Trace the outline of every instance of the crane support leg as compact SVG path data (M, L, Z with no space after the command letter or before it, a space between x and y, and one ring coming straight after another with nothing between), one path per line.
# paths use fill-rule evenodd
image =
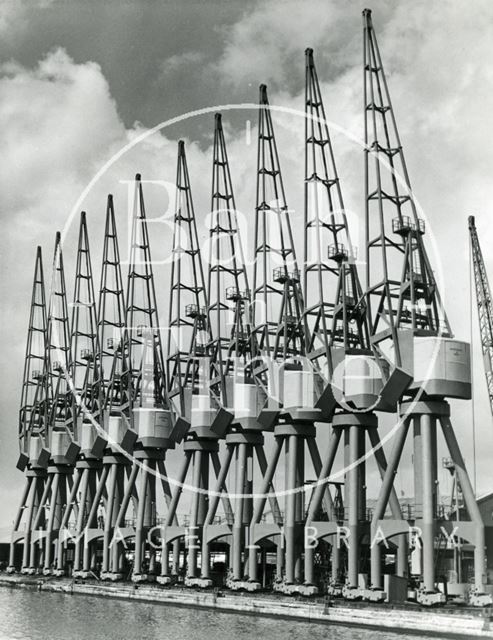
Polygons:
M407 435L409 430L410 418L406 417L399 426L394 439L394 443L388 465L383 478L382 485L377 502L374 509L371 528L371 539L374 540L379 525L379 521L383 518L394 483L395 476L402 454ZM371 544L371 583L373 588L378 589L382 589L381 554L381 546L377 543Z
M475 529L476 533L474 555L474 582L475 588L482 592L484 591L485 577L485 538L484 523L476 501L473 488L466 469L454 431L451 421L447 416L440 419L442 429L450 454L455 465L459 481L463 494L467 509L471 518L475 524Z

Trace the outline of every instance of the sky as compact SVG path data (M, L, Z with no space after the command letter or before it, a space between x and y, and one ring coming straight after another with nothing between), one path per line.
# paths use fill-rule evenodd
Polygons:
M357 224L356 245L363 222L363 155L359 143L363 130L362 89L362 2L329 0L272 0L148 1L0 0L0 191L1 241L0 318L2 331L0 405L0 526L12 521L24 478L14 467L17 456L17 417L36 244L42 245L46 275L49 271L56 229L64 229L64 249L69 297L72 290L78 211L87 210L95 273L99 268L106 194L113 192L123 247L127 238L128 185L137 171L143 174L148 218L171 215L170 198L164 184L175 179L177 140L185 138L200 237L206 239L205 219L210 203L211 157L213 113L221 104L238 208L244 218L247 250L255 199L255 108L260 82L267 82L271 105L303 111L305 47L313 47L328 119L334 123L333 142L347 206ZM493 451L493 427L488 405L475 311L470 312L470 276L467 215L475 214L488 272L493 275L491 176L493 172L493 43L491 37L493 5L488 1L373 0L371 8L413 188L426 217L431 261L437 273L443 275L442 295L456 337L470 341L473 328L474 402L452 402L453 419L466 461L473 466L473 405L475 417L478 494L493 489L489 460ZM275 111L273 115L284 179L296 237L301 235L303 184L303 120L294 114ZM165 261L170 245L169 225L155 224L152 235L153 257ZM156 267L161 317L166 317L167 267ZM404 455L401 485L407 492L411 470L411 451ZM445 495L450 485L445 471L439 474Z

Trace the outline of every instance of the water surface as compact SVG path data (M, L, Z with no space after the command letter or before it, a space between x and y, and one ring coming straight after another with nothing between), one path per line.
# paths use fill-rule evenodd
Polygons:
M150 603L134 602L81 595L74 595L5 588L0 588L0 639L5 640L223 640L423 640L431 637L404 633L297 621L237 614L221 613L205 610Z

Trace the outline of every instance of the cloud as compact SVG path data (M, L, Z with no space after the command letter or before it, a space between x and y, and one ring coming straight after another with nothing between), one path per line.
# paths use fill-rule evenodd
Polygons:
M348 64L347 55L350 50L348 35L352 33L350 27L351 23L358 24L357 19L348 8L347 4L334 1L316 0L301 3L294 0L286 0L281 2L260 2L237 23L225 31L223 36L225 41L223 53L213 67L222 81L236 88L252 83L258 84L260 82L273 83L276 88L283 88L293 86L292 76L297 60L301 60L304 48L324 46L324 55L330 58L334 72Z
M183 70L188 67L193 65L197 65L205 59L204 53L196 51L189 51L173 55L162 62L160 66L160 78L163 79L170 75Z
M97 63L76 64L62 48L51 52L32 70L13 62L5 63L0 68L0 88L3 98L0 108L0 142L8 162L2 163L0 170L0 182L5 187L2 196L11 213L21 212L43 202L47 209L43 215L52 217L58 214L63 201L59 192L89 176L98 162L117 139L121 139L125 133L105 79Z
M19 27L24 22L25 8L22 2L18 2L14 0L3 0L0 3L0 33L3 37L10 38L12 37L12 33L14 29Z
M4 41L9 43L17 38L27 30L30 14L37 10L43 10L51 7L58 0L0 0L0 33Z

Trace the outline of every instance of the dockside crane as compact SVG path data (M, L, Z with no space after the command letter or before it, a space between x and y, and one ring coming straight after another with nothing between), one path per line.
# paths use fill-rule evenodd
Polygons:
M102 465L101 459L105 444L105 440L98 432L91 420L97 419L98 399L93 393L101 378L97 329L96 303L86 217L86 213L82 212L80 218L78 245L76 257L76 264L70 336L71 343L69 376L70 380L71 422L67 426L81 446L75 467L72 487L63 513L58 540L57 566L56 573L63 574L65 565L62 543L73 540L74 549L73 570L74 577L82 577L83 553L89 556L92 546L84 545L85 529L95 525L96 514L91 513ZM77 512L73 529L67 526L76 506Z
M81 444L80 459L76 465L74 483L62 524L66 529L66 542L73 541L75 548L73 568L73 575L78 578L89 578L96 570L96 553L99 542L103 536L103 559L100 578L106 579L108 570L111 513L103 531L100 525L105 493L108 492L105 505L106 513L113 510L115 499L114 475L119 474L119 487L123 493L124 469L130 465L129 459L118 451L114 452L120 463L123 459L123 467L115 461L108 438L118 448L122 443L122 436L117 430L108 435L109 420L105 408L114 361L120 347L124 321L123 289L113 199L110 194L107 200L102 262L101 282L96 309L96 304L85 217L81 220L75 284L72 335L74 383L83 375L84 381L78 418ZM64 556L64 540L60 536L57 572L62 575L67 568ZM74 530L67 529L72 510L79 502L85 506L78 505L77 518ZM80 499L75 500L80 486ZM111 456L103 456L105 449ZM135 442L136 433L130 443ZM88 476L86 483L83 475Z
M207 291L201 254L184 142L179 141L178 153L169 314L170 337L167 356L169 395L177 411L190 425L183 444L184 460L179 470L162 534L163 554L161 584L168 584L176 579L176 575L170 574L167 559L170 543L184 538L187 551L185 578L185 587L204 586L198 568L198 551L201 547L211 485L211 476L216 483L220 471L219 444L231 420L231 415L220 405L220 395L215 398L211 388L211 377L215 360L210 351L212 337L209 319ZM189 514L188 525L177 523L177 509L186 504ZM223 501L226 517L231 517L231 506L225 491ZM188 487L183 487L189 475Z
M214 541L226 538L231 540L228 575L225 585L233 590L250 589L251 583L245 579L245 563L247 559L248 529L252 516L254 479L263 477L267 468L264 446L264 427L257 417L267 400L265 392L256 382L253 373L254 361L259 352L251 322L251 293L245 260L221 114L215 114L211 210L209 221L208 310L212 340L209 349L214 366L211 387L220 400L220 404L234 415L225 437L226 448L215 490L210 499L204 527L202 549L202 576L204 583L210 586L210 545ZM235 493L231 498L233 509L233 522L215 522L220 496L225 487L225 480ZM274 495L268 499L279 524L281 516L277 500Z
M312 542L305 550L305 584L314 585L314 540L331 539L331 559L330 594L343 594L349 600L362 597L358 581L363 539L368 536L369 523L366 505L366 467L367 443L374 449L376 465L383 476L386 463L377 429L378 423L375 411L390 402L389 380L371 348L366 301L361 286L331 139L312 49L305 51L306 82L305 97L305 154L304 269L305 315L308 331L307 355L316 368L324 373L324 382L332 388L332 409L329 445L322 461L322 468L306 515L306 530ZM330 501L326 520L316 519L328 490L326 480L330 475L342 439L344 450L344 508L337 513ZM342 570L338 540L341 525L350 533L344 583L341 579ZM392 491L391 506L394 517L400 517L399 501ZM401 541L400 572L404 572L405 550ZM395 400L391 408L395 411Z
M106 580L118 577L121 567L115 567L115 571L111 572L111 544L115 531L117 517L124 499L126 482L131 474L132 462L132 453L137 437L130 420L130 398L121 373L128 368L124 363L125 353L125 311L124 286L121 269L120 254L113 196L109 194L107 201L98 307L98 342L102 377L94 392L98 398L102 395L98 423L103 427L107 442L103 457L103 468L95 499L91 508L97 512L101 507L101 495L107 492L104 508L103 527L86 530L86 538L96 541L103 537L100 579ZM84 574L89 569L85 565Z
M449 532L452 522L440 519L437 509L437 423L441 428L461 486L470 520L452 523L457 527L455 535L474 544L474 584L470 599L472 604L480 604L490 598L484 595L484 526L450 419L450 407L446 398L471 399L471 389L469 344L454 339L440 297L435 277L424 245L425 223L418 215L370 12L367 8L363 13L364 33L365 200L367 301L370 307L372 345L412 375L413 380L403 395L392 451L372 519L371 534L373 539L377 532L387 538L408 532L409 522L384 516L404 445L411 423L413 427L415 512L412 524L420 529L421 565L417 578L419 582L418 601L427 606L444 602L445 596L437 590L435 570L435 539L442 527ZM371 546L371 586L377 591L382 588L382 543Z
M261 84L259 107L257 181L255 218L252 317L253 334L260 352L254 370L257 381L262 387L262 375L268 379L264 390L268 399L258 418L265 425L274 426L274 448L260 487L260 496L255 500L250 528L250 546L248 560L251 590L262 588L258 577L258 546L266 538L274 537L278 548L277 574L273 587L277 591L294 594L300 590L304 512L305 454L307 449L317 475L320 470L321 462L316 443L314 422L321 419L321 410L314 406L316 377L306 360L306 348L307 340L303 316L304 305L288 207L285 194L266 86ZM285 482L283 522L261 522L270 488L283 450L285 451Z
M474 273L477 308L485 373L490 409L493 415L493 307L490 287L483 256L479 240L474 216L469 216L468 223L470 235L471 251Z
M74 464L81 448L76 441L73 417L73 385L70 375L71 368L70 329L61 238L58 232L56 236L47 325L47 345L44 371L53 394L51 402L47 404L46 435L50 457L44 494L33 526L30 554L30 568L42 569L43 575L50 575L56 568L55 563L58 546L57 542L61 526L63 514L73 482ZM41 507L49 509L49 515L43 523Z
M116 517L113 531L110 576L112 580L122 579L124 574L124 544L127 539L134 537L135 552L132 571L132 582L139 582L156 579L157 522L157 483L159 477L166 502L171 500L169 483L164 461L167 451L173 448L179 439L167 390L161 335L162 328L159 322L153 271L141 176L137 173L135 181L128 278L127 283L125 323L122 341L121 378L126 400L122 406L122 417L129 422L131 429L138 435L133 451L133 464ZM135 523L125 526L125 519L131 498L135 498ZM147 536L152 536L153 544L148 544ZM145 558L146 548L149 552L149 558Z
M25 473L26 477L24 489L14 523L10 548L8 572L13 574L16 570L15 545L22 540L23 552L21 568L22 573L29 573L29 552L33 521L37 516L44 490L47 474L46 470L49 459L49 452L44 441L46 404L49 397L49 390L46 384L45 366L47 319L45 289L41 247L37 246L32 290L19 415L19 444L20 452L17 468Z

